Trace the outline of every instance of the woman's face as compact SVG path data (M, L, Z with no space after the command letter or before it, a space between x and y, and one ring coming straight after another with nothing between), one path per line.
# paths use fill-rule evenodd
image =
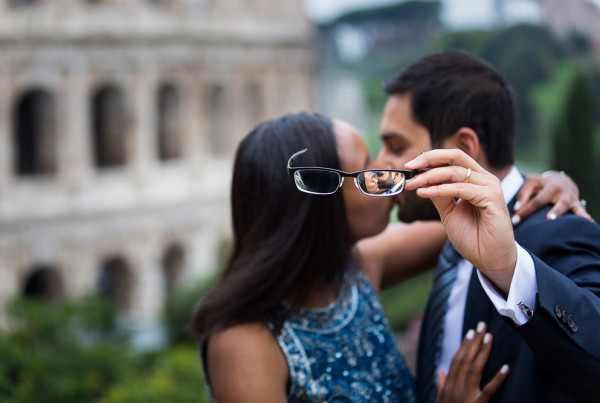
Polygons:
M384 230L388 223L390 211L393 205L391 197L372 197L364 195L355 185L353 178L345 178L342 188L343 195L349 227L355 240L357 240L375 235ZM333 120L333 126L342 171L351 172L375 168L369 157L366 145L354 127L347 123L339 120Z

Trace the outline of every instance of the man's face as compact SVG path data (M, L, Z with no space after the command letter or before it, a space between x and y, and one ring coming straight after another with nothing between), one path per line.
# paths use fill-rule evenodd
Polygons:
M417 157L423 151L428 151L432 149L429 131L412 119L409 94L390 96L385 106L380 131L383 145L379 153L377 162L383 166L390 166L396 169L404 169L405 163ZM411 222L417 220L439 220L439 216L433 204L430 200L418 197L415 191L405 191L394 198L399 205L398 218L404 222Z

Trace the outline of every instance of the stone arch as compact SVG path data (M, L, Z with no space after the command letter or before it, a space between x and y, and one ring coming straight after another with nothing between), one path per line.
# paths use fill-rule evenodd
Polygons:
M228 144L227 127L227 111L226 90L223 84L217 83L213 83L208 88L208 92L207 96L208 100L208 107L207 116L209 124L209 135L211 142L213 151L217 154L223 154L226 152Z
M42 89L33 89L23 93L16 102L13 116L14 126L13 130L14 138L14 170L17 175L29 175L52 174L56 172L57 160L57 153L55 103L53 95Z
M55 268L51 266L36 266L32 268L23 285L22 296L29 298L37 298L52 302L59 301L63 296L63 281L60 272Z
M165 249L162 258L162 263L163 275L166 293L168 295L172 294L175 290L177 285L179 282L183 272L185 261L185 250L180 244L172 244Z
M101 263L98 284L98 290L100 294L107 297L118 311L124 311L131 307L131 293L133 286L133 276L132 271L127 262L122 257L114 256L106 259Z
M247 103L248 109L247 109L250 121L250 126L252 127L256 125L263 119L264 113L264 96L262 87L256 82L250 82L247 84L246 91Z
M169 82L160 86L158 90L157 103L157 126L158 156L160 160L167 160L179 158L182 154L182 140L180 108L180 94L176 87Z
M97 89L92 96L91 104L91 108L94 157L95 165L100 168L121 166L126 163L127 125L126 105L123 93L121 89L114 85L104 85Z

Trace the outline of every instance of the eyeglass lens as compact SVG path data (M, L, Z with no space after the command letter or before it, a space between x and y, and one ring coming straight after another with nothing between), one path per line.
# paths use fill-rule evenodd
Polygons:
M335 192L340 185L341 179L340 175L334 172L319 170L310 170L299 170L294 173L295 182L298 189L306 192L318 194L331 194Z
M356 183L363 193L373 196L397 195L403 191L405 183L405 176L400 172L385 170L372 170L374 171L361 172L356 179ZM316 169L304 169L294 172L294 178L295 182L298 189L305 192L317 194L332 194L338 189L341 183L341 176L335 172Z

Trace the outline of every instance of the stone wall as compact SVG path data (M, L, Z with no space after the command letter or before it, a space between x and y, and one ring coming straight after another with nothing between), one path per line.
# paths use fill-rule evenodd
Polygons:
M314 57L311 26L304 15L301 0L5 0L0 3L0 263L0 307L11 296L25 294L57 299L100 290L109 294L123 313L137 321L155 321L171 283L176 287L206 275L215 269L218 248L229 236L229 188L232 155L239 140L258 122L277 115L313 108ZM178 259L164 259L174 250ZM0 323L5 323L5 313L0 309Z

